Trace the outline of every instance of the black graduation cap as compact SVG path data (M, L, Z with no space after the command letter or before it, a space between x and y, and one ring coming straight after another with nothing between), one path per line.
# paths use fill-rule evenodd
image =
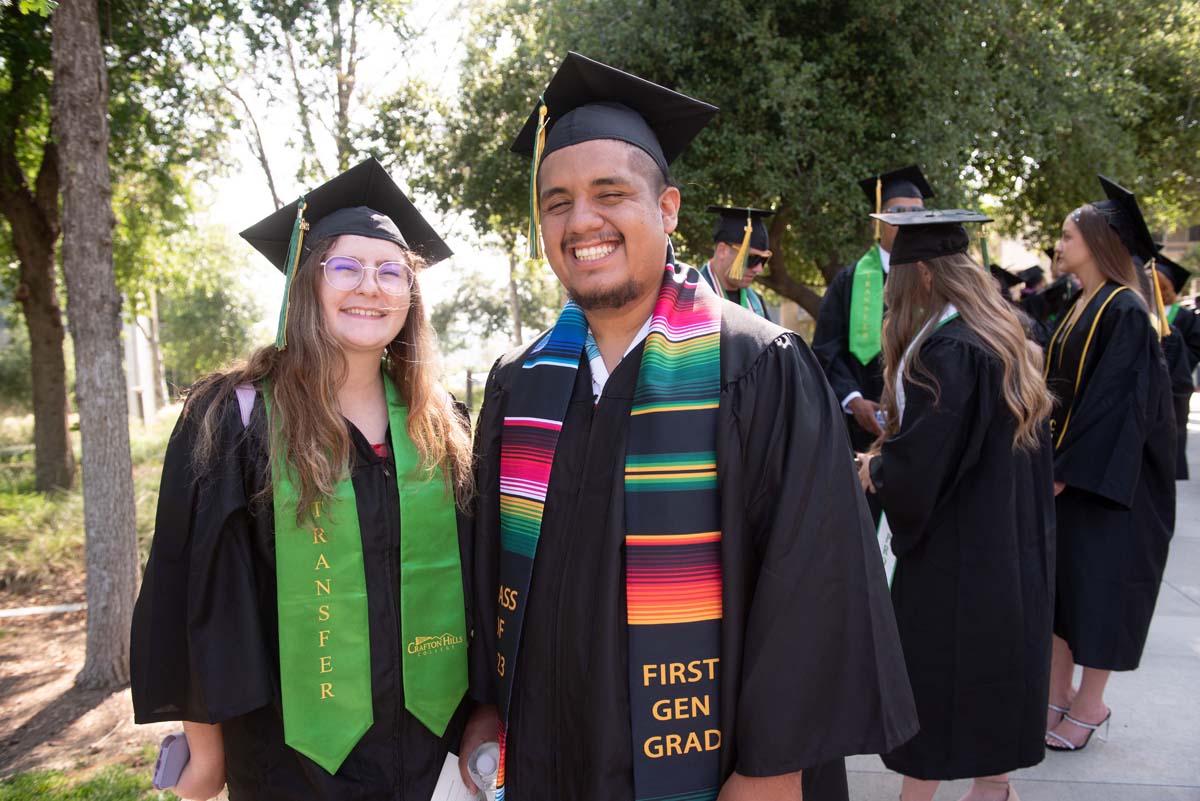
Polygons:
M1163 255L1160 251L1154 258L1154 265L1155 269L1167 276L1171 281L1176 293L1181 293L1192 275L1186 268Z
M377 160L369 158L306 194L303 216L310 229L305 233L299 261L304 259L319 240L334 236L350 234L390 241L419 254L431 265L452 255L452 251L422 216ZM287 273L291 266L287 262L290 242L297 217L298 199L242 231L240 235L280 270Z
M1022 283L1023 279L1019 275L1015 275L1007 270L996 264L992 264L989 267L990 274L998 280L1005 289L1010 289Z
M531 258L541 258L541 248L536 190L536 175L543 157L555 151L582 142L600 139L614 139L634 145L648 154L665 175L670 165L719 110L715 107L570 51L547 85L533 111L510 147L513 152L532 157L530 185L531 215L529 234Z
M720 215L713 236L714 242L725 242L739 246L743 241L748 216L751 223L751 232L749 247L758 250L765 251L769 250L769 232L764 219L775 214L774 210L765 210L753 208L731 207L712 205L707 208L706 212Z
M935 197L935 193L928 183L918 165L910 165L861 180L859 184L867 197L871 208L880 213L887 201L897 197L916 197L925 200ZM879 197L877 202L877 188Z
M1048 308L1055 309L1069 298L1075 291L1075 287L1070 276L1065 274L1054 281L1042 291L1041 296L1045 299Z
M967 251L971 240L962 224L991 222L992 218L977 212L959 209L945 210L926 210L914 212L872 214L871 217L899 228L891 253L891 264L906 264Z
M453 255L449 248L375 159L369 158L244 230L240 235L285 274L284 296L277 327L276 348L286 349L286 326L291 284L295 270L317 242L330 237L349 234L390 241L417 253L431 265Z
M1154 241L1133 193L1103 175L1097 175L1108 199L1092 204L1103 215L1111 228L1115 231L1130 254L1148 262L1156 253Z
M1043 251L1048 257L1053 266L1056 257L1057 247L1053 245L1043 249Z
M597 139L616 139L636 146L648 153L664 172L718 111L716 107L570 51L546 87L539 102L511 146L513 152L530 156L536 155L541 105L546 107L545 142L540 157L574 144Z
M1021 281L1031 288L1044 279L1044 272L1040 266L1033 266L1017 273Z

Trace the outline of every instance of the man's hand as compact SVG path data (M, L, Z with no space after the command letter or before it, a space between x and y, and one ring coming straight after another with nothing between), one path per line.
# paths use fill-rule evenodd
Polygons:
M219 724L204 724L185 721L183 725L188 745L190 757L180 776L179 781L170 790L181 798L191 801L207 801L220 793L225 783L223 736Z
M735 772L725 782L716 801L802 801L802 772L798 771L793 773L769 777L747 777Z
M871 479L870 470L870 466L871 460L878 454L870 453L858 453L855 460L858 468L860 483L864 491L875 493L876 489Z
M848 406L856 422L862 429L875 436L883 435L883 431L876 417L876 413L879 408L879 404L861 397L849 401Z
M468 761L475 748L488 741L498 741L499 720L497 707L493 705L483 705L476 709L467 723L462 739L459 756L459 768L462 781L469 791L478 792L468 770Z

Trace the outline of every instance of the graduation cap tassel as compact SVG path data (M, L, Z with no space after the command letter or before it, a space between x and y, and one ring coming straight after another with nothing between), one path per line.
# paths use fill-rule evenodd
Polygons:
M877 177L875 190L876 202L876 214L882 214L882 182L881 178ZM881 241L881 221L877 219L874 222L874 234L876 242Z
M751 236L753 227L752 220L752 215L748 211L743 240L729 270L729 276L731 280L739 280L743 277L746 264L748 260Z
M1165 306L1162 298L1161 289L1155 270L1155 259L1152 258L1147 264L1148 270L1148 274L1153 285L1157 310L1157 326L1160 339L1169 335L1169 323L1167 322Z
M307 205L305 197L301 196L297 202L297 213L291 236L287 255L283 304L280 313L278 324L276 340L276 348L281 351L287 349L286 328L290 303L290 292L293 280L302 251L304 233L309 227L308 222L304 220L303 215Z
M533 259L541 259L543 255L540 236L540 209L537 196L537 175L545 145L546 135L546 124L548 110L543 96L539 100L539 115L535 139L535 144L530 173L530 221L528 233L529 247L529 257Z

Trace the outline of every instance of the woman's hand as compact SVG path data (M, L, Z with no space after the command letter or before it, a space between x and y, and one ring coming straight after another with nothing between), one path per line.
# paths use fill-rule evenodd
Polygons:
M219 724L203 724L184 721L183 725L188 744L190 756L177 784L170 789L178 796L189 801L207 801L220 793L225 784L223 737Z
M735 772L725 782L716 801L802 801L802 771L788 774L768 777L747 777Z
M1065 482L1054 481L1054 496L1058 496L1065 490L1066 486Z
M858 468L860 483L864 491L868 491L874 493L876 489L871 479L870 472L870 461L878 455L874 453L858 453L855 460Z
M469 791L478 792L468 770L468 761L475 748L488 741L498 741L499 720L497 707L493 705L482 705L473 712L466 726L461 742L459 758L459 767L461 779Z

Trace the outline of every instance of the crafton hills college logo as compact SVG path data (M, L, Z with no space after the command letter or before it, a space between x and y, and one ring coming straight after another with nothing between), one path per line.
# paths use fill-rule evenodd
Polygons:
M416 655L425 655L451 649L465 642L464 638L447 632L436 636L418 636L406 645L407 653Z

